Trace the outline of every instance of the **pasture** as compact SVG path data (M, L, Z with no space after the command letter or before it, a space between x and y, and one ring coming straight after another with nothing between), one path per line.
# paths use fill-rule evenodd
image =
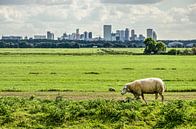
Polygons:
M196 102L196 66L196 56L178 56L156 55L152 56L146 55L132 55L129 53L141 53L143 49L108 49L119 53L114 55L110 53L104 53L104 50L97 49L0 49L0 128L74 128L101 128L108 129L119 128L126 129L139 128L143 129L150 128L178 128L183 129L187 128L194 129L196 126L195 122ZM144 102L136 101L132 99L133 95L127 94L123 96L119 93L125 83L132 81L136 79L146 78L148 77L160 77L166 84L168 90L164 94L165 98L165 102L161 104L159 96L159 101L154 101L154 95L144 95L149 104L145 106ZM117 92L110 92L107 90L111 87L115 88Z
M196 56L177 56L157 55L153 56L143 55L107 55L86 55L86 53L96 53L100 51L99 49L29 49L0 49L0 90L3 91L83 91L87 92L92 91L100 92L107 91L109 87L114 87L118 92L125 83L138 79L149 77L158 77L163 79L167 86L167 91L196 91ZM129 49L116 49L120 51L125 51ZM136 49L133 49L133 51L140 51ZM132 49L128 50L132 52ZM71 55L66 55L67 53Z

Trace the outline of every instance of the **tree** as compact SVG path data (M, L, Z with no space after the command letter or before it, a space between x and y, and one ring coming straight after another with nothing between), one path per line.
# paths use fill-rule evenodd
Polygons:
M144 53L147 54L155 54L163 52L167 51L166 50L166 45L162 42L157 42L151 38L146 38L148 39L145 39L144 43L146 47L145 48Z
M158 53L165 52L166 50L166 46L163 42L159 41L161 42L157 42L156 47L157 50L155 51Z

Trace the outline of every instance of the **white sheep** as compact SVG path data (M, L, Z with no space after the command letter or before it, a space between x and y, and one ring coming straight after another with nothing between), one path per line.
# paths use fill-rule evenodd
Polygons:
M162 93L164 92L166 87L165 86L164 82L159 78L145 78L147 79L136 80L132 82L126 84L122 90L121 93L123 95L127 93L128 92L132 93L135 97L137 99L139 99L141 95L142 97L142 98L145 102L147 104L146 100L144 98L144 94L155 94L155 99L159 98L158 97L158 93L161 97L162 98L162 102L164 101L164 97Z

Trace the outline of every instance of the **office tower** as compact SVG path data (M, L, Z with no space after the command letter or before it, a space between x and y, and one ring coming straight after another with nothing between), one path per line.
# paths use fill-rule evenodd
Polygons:
M135 39L135 30L133 28L131 31L131 40L134 41Z
M147 38L152 38L153 40L153 29L147 29Z
M112 35L111 37L112 29L112 25L104 25L103 30L104 28L104 40L107 41L111 41Z
M50 40L54 40L54 33L53 33L49 31L47 31L47 39Z
M116 41L120 41L120 30L117 30L116 33Z
M81 40L80 39L79 29L76 29L76 35L75 39L77 40Z
M125 41L129 41L129 37L130 33L129 35L129 29L127 27L125 30Z
M92 37L92 32L89 32L88 34L88 38L91 39L92 39L93 35Z
M86 30L84 33L84 40L87 40L88 38L88 32Z
M124 42L125 40L125 32L126 31L122 30L120 32L120 41Z
M147 29L147 38L151 38L155 40L157 40L157 35L155 31L152 30L154 29Z
M157 39L157 35L155 31L153 31L153 38L156 42Z

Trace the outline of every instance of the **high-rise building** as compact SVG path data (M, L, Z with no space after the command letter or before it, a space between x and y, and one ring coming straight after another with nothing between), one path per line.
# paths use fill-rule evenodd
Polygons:
M129 30L127 27L125 30L125 41L129 41L130 40L129 37L130 37Z
M120 32L120 41L124 42L125 40L125 32L126 31L122 30Z
M135 30L133 28L131 31L131 40L134 41L135 39Z
M117 30L116 33L116 41L120 41L120 30Z
M88 32L86 30L84 33L84 40L87 40L88 38Z
M91 39L92 39L93 35L92 37L92 32L89 32L88 34L88 38Z
M47 31L47 39L50 40L54 40L54 33L53 33L49 31Z
M156 42L157 39L157 35L155 31L153 31L153 38Z
M147 29L147 38L152 38L153 40L153 29Z
M155 40L157 40L157 35L155 31L152 30L154 29L147 29L147 38L151 38Z
M80 40L84 40L84 34L81 34L80 36Z
M112 31L112 25L104 25L103 30L104 28L104 33L103 31L104 35L104 40L107 41L111 41L112 37L111 35Z
M76 38L75 36L76 40L80 40L80 38L79 29L76 29Z

